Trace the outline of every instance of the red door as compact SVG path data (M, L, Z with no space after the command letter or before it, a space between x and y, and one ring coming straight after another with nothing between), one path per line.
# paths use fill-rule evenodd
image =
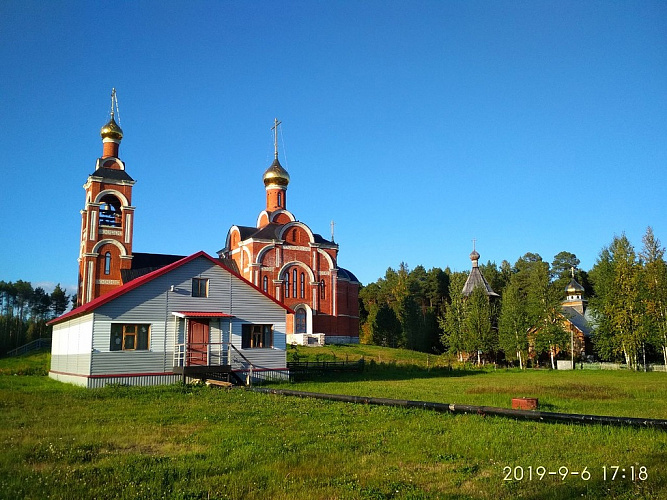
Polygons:
M187 366L196 365L208 365L207 352L209 340L209 319L189 319L188 346Z

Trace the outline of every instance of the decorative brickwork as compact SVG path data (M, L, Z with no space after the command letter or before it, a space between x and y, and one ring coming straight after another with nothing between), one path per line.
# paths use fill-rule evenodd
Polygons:
M103 156L97 160L95 171L89 176L85 185L85 205L81 213L82 219L77 298L77 306L82 305L116 288L122 284L121 270L130 269L132 260L133 222L134 208L131 204L134 181L125 171L125 164L117 157L118 149L122 136L122 131L115 121L112 113L110 121L100 130L103 141Z

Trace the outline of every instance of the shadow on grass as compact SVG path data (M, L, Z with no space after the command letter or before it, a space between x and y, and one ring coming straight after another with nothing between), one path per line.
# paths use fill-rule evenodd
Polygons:
M556 405L549 403L545 402L541 400L539 404L539 410L541 411L552 412L556 412L560 411L560 408Z
M310 373L302 373L294 374L293 382L313 381L322 382L348 382L371 381L388 381L453 377L464 377L483 374L486 370L464 369L445 367L437 367L428 369L418 365L386 363L376 363L372 361L365 365L363 371L356 372L350 371L336 371L328 372L320 370L315 370Z

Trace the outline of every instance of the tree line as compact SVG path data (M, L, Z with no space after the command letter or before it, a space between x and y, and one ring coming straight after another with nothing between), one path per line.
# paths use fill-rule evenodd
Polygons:
M30 282L19 280L15 282L0 281L0 355L4 355L9 351L39 338L51 338L51 328L46 323L66 311L72 299L58 283L50 295L41 287L34 288Z
M603 248L590 274L595 284L595 296L590 301L595 313L596 328L595 333L596 348L601 357L608 359L619 359L635 369L647 362L656 349L667 366L667 266L664 259L665 251L649 226L642 240L643 245L638 254L625 235L615 237L609 246Z
M360 290L360 342L436 353L449 352L463 361L512 363L522 368L543 360L555 367L556 356L571 356L571 337L564 327L562 303L565 298L565 290L573 276L584 289L584 295L590 300L587 315L592 331L592 340L596 356L603 360L623 361L636 370L648 360L659 358L667 364L667 266L664 259L665 251L649 226L644 236L642 249L638 254L625 235L614 237L610 245L602 249L593 267L588 272L579 268L580 261L574 253L564 251L557 254L549 264L538 253L526 253L512 265L505 259L499 266L490 261L478 267L498 298L489 298L480 286L466 297L461 293L470 272L454 272L449 269L434 268L427 271L420 265L412 270L403 262L397 270L389 268L384 277Z

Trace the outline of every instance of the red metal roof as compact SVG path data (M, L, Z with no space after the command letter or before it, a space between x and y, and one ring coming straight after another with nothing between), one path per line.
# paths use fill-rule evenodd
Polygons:
M101 296L50 321L48 324L53 325L72 318L80 316L93 311L98 307L154 279L199 257L204 257L241 280L286 310L290 314L295 313L292 309L274 298L236 272L203 251L200 251L196 253L133 280Z
M234 317L233 315L221 312L211 312L189 311L175 311L171 313L180 317L199 318L219 318Z

